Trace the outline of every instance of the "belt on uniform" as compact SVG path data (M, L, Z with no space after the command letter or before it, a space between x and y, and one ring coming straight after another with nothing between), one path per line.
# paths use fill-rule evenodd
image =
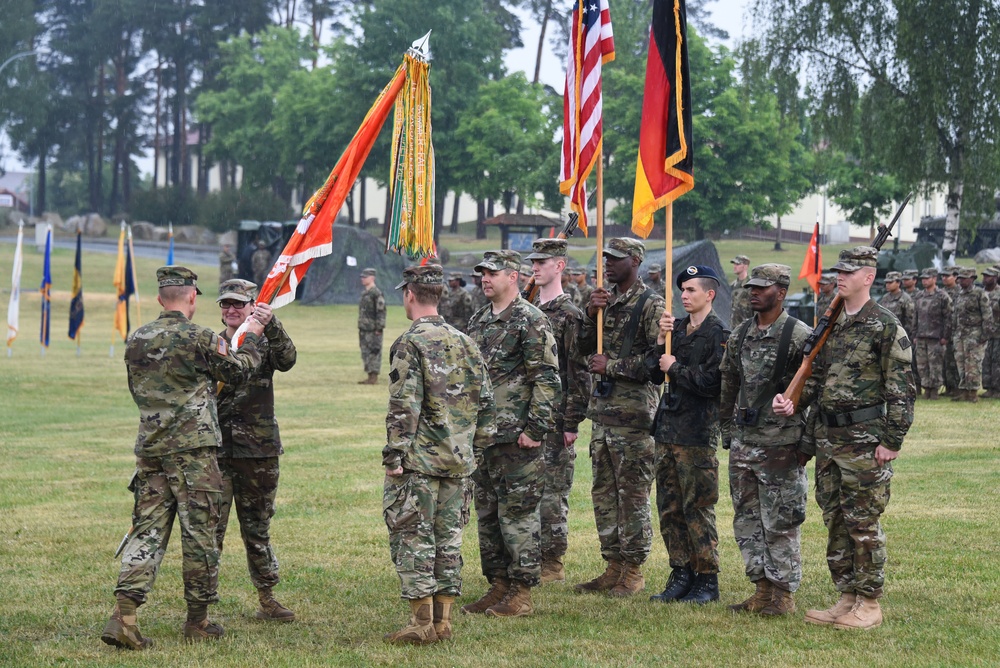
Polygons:
M836 414L823 412L819 412L819 418L824 425L831 427L843 427L884 416L886 413L885 403L860 409L849 412Z

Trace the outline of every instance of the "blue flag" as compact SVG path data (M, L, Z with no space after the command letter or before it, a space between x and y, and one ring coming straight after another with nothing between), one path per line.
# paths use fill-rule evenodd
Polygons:
M43 278L40 286L41 298L41 314L40 341L43 346L47 348L50 340L51 288L51 250L52 230L50 225L47 233L44 260Z
M78 340L80 328L84 325L84 310L82 286L82 233L78 228L77 235L77 239L71 302L70 306L69 325L69 330L68 335L71 340Z
M166 263L168 265L174 265L174 238L172 229L172 225L171 223L168 230L168 234L169 244L168 253Z

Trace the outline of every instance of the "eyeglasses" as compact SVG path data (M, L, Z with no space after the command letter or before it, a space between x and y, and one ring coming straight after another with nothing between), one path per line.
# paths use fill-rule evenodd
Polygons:
M242 302L230 300L225 300L218 303L222 310L226 310L232 308L239 310L241 310L247 306L251 302Z

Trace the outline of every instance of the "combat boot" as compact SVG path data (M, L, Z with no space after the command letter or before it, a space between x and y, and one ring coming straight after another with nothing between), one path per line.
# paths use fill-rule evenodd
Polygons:
M806 622L821 625L832 625L841 616L851 611L856 601L856 594L852 593L841 593L840 600L832 607L825 610L808 610L804 618Z
M433 598L433 624L438 640L447 640L452 639L451 612L455 597L441 594L435 594Z
M594 579L588 582L575 585L574 589L579 593L590 593L608 591L617 584L623 568L623 562L619 561L609 560L607 563L606 570L600 575Z
M513 617L526 616L533 613L533 607L531 599L530 587L520 581L512 581L509 588L501 601L486 610L485 615L489 617Z
M629 597L643 590L645 586L644 578L639 564L635 564L624 562L618 582L607 593L613 597Z
M183 626L183 636L189 642L198 642L206 640L217 640L223 637L224 633L223 627L219 624L209 621L207 617L198 622L186 621Z
M284 606L276 600L270 587L266 587L258 590L258 594L261 608L256 612L255 617L260 620L283 622L291 622L295 620L295 616L294 612Z
M773 587L771 600L767 606L760 610L761 616L780 616L792 613L796 611L795 601L792 593L778 586Z
M774 588L771 582L765 578L755 581L756 591L750 597L738 604L729 605L728 609L734 612L743 612L758 613L771 603L772 589Z
M935 401L939 399L939 392L938 388L927 388L927 399Z
M664 590L659 594L654 595L650 597L650 601L664 603L675 601L687 595L691 590L694 579L694 574L689 564L686 564L682 567L674 567L667 581Z
M716 573L706 574L696 573L690 592L686 595L677 601L684 603L693 603L701 605L720 600L719 599L718 577Z
M154 643L151 639L142 636L137 624L137 617L135 613L135 601L125 605L130 608L131 614L123 614L118 602L114 605L113 611L101 635L101 640L106 644L120 648L138 651L144 650L152 647Z
M395 644L410 644L421 645L435 643L438 639L433 622L433 598L429 597L421 599L410 600L411 614L408 624L400 630L384 635L384 641Z
M358 381L358 384L367 385L376 385L378 381L378 373L369 373L366 380Z
M834 628L846 630L871 629L881 625L883 618L878 599L858 595L855 602L850 611L836 618L833 624Z
M967 390L965 394L965 400L971 403L978 403L979 399L978 390L972 389L974 390Z
M541 567L541 575L540 584L553 583L565 583L566 580L564 568L561 557L557 557L552 559L544 560Z
M483 613L490 607L502 601L507 592L510 587L510 579L497 577L491 584L490 589L486 592L482 598L472 603L462 606L461 611L467 614L479 614Z

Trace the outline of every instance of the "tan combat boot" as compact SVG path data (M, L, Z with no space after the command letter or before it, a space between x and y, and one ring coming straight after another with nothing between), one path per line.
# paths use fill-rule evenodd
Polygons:
M772 595L771 600L767 606L760 610L761 616L780 616L789 614L796 611L795 601L792 593L778 586L772 587Z
M219 624L211 622L206 618L198 622L186 621L183 626L183 634L185 639L189 642L198 642L206 640L217 640L224 636L224 628Z
M510 586L510 579L497 577L492 583L490 589L486 592L482 598L472 603L462 606L461 611L467 614L479 614L483 613L492 606L500 602L506 594Z
M840 600L832 607L825 610L808 610L805 615L805 621L810 623L822 625L832 625L840 616L849 612L853 607L856 601L856 594L852 593L841 593Z
M137 624L137 617L134 611L136 603L132 602L130 607L132 614L123 614L118 603L114 606L113 611L101 635L101 640L106 644L120 648L139 651L150 648L154 645L153 640L142 636Z
M260 620L283 622L291 622L295 620L295 616L294 612L284 606L276 600L270 587L259 589L258 594L261 608L256 612L255 617Z
M607 591L616 585L620 577L624 562L609 560L607 564L606 569L603 573L594 579L588 582L575 585L574 589L579 593L589 593Z
M543 561L541 568L540 584L553 583L565 583L566 579L565 575L564 566L561 558L557 557L552 559Z
M859 595L850 611L838 617L833 624L834 628L846 630L871 629L881 625L883 618L879 603L877 599Z
M978 403L979 399L978 390L972 389L974 390L966 390L966 401L973 403Z
M743 612L758 613L770 604L771 600L773 586L771 582L765 578L755 581L756 591L750 597L738 604L729 605L728 609L734 612Z
M433 598L429 597L410 601L411 615L408 624L400 630L384 635L384 641L395 644L409 644L422 645L436 642L438 639L433 622Z
M644 576L641 571L641 565L624 562L618 581L607 593L613 597L629 597L643 590L645 586Z
M367 385L376 385L378 381L378 373L369 373L366 380L358 381L358 384Z
M433 598L433 624L438 640L447 640L452 639L451 610L456 597L440 594L435 594Z
M503 599L498 603L488 608L484 614L489 617L515 617L533 614L533 607L531 599L530 587L518 581L512 581Z

